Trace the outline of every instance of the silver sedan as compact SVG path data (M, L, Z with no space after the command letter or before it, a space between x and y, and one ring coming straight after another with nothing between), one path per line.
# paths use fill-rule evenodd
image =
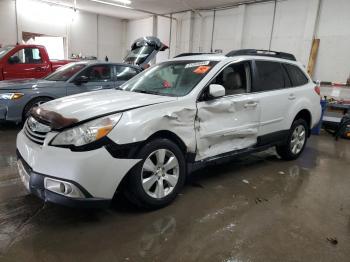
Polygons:
M43 79L35 79L0 81L0 121L9 121L18 123L26 119L28 114L32 108L53 99L75 94L92 91L115 88L119 86L140 72L141 70L138 66L128 65L129 64L108 63L86 61L82 62L71 63L60 68L56 71Z

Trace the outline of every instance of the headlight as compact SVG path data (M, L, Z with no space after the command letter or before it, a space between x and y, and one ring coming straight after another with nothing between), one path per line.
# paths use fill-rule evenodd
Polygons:
M67 145L82 146L98 140L104 137L111 131L121 118L122 113L116 114L100 118L80 125L66 130L60 133L52 140L51 145Z
M2 93L4 94L0 94L0 99L9 100L16 100L22 97L23 96L25 95L22 93Z

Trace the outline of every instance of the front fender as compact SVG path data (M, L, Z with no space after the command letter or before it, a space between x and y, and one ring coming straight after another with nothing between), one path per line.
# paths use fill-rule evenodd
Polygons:
M196 147L196 143L194 127L194 123L197 111L194 103L182 102L178 100L177 101L158 104L124 112L121 120L108 136L111 139L118 144L125 144L145 141L151 136L157 132L162 131L170 131L180 138L184 143L188 152L195 152Z

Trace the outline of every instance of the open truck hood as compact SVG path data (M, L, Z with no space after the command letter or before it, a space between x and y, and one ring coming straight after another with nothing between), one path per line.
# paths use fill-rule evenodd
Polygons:
M134 41L131 46L131 49L123 61L125 63L137 65L143 68L152 60L159 51L163 51L169 48L168 47L168 46L163 43L156 37L150 36L146 36L148 37L142 37Z

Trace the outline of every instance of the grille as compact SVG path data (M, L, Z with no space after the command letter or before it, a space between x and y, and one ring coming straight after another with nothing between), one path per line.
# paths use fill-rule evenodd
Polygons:
M38 144L43 145L47 134L51 129L50 127L39 122L35 119L33 117L29 117L25 123L24 128L24 132L29 139L34 142Z

